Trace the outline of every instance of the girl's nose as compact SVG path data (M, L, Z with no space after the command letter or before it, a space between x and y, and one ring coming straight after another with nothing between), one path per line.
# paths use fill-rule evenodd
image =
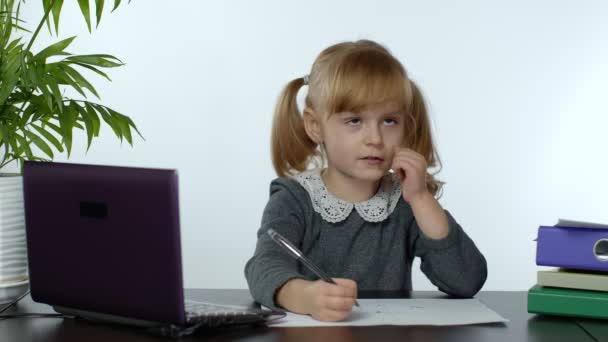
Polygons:
M366 129L365 138L365 143L368 144L374 145L378 145L382 144L382 134L380 128L375 125L368 125Z

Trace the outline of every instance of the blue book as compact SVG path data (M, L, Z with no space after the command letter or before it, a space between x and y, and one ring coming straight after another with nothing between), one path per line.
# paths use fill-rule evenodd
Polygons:
M600 228L590 228L555 226L540 226L538 230L536 260L536 264L542 266L551 266L565 268L584 270L604 271L608 273L608 229Z

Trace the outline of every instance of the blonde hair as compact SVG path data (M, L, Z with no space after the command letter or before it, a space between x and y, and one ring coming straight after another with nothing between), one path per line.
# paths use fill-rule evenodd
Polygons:
M404 140L402 146L410 148L424 156L429 168L437 168L437 172L427 173L426 179L427 189L436 196L444 184L433 176L441 169L441 163L433 143L430 123L425 102L419 89L408 77L406 71L402 65L386 48L375 42L367 40L353 42L345 42L333 45L322 51L316 59L308 76L309 89L304 104L316 112L326 116L345 111L357 112L367 107L392 101L402 107L406 116ZM297 106L297 93L305 83L304 78L297 78L287 84L280 95L274 113L271 141L272 160L275 171L279 177L285 177L306 170L310 164L322 157L317 144L308 135L305 130L302 115Z

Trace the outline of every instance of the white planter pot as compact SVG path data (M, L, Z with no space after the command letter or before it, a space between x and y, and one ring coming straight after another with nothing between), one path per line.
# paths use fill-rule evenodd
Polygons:
M12 175L0 174L0 303L8 302L17 297L27 290L28 284L28 274L25 227L22 177L19 175Z

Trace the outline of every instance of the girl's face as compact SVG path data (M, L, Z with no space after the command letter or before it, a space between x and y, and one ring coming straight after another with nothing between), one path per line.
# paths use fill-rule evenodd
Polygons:
M348 177L364 181L377 181L387 173L391 165L395 147L401 146L404 136L404 114L401 107L394 103L387 103L369 107L357 113L351 112L336 113L324 120L321 129L328 160L328 167Z

